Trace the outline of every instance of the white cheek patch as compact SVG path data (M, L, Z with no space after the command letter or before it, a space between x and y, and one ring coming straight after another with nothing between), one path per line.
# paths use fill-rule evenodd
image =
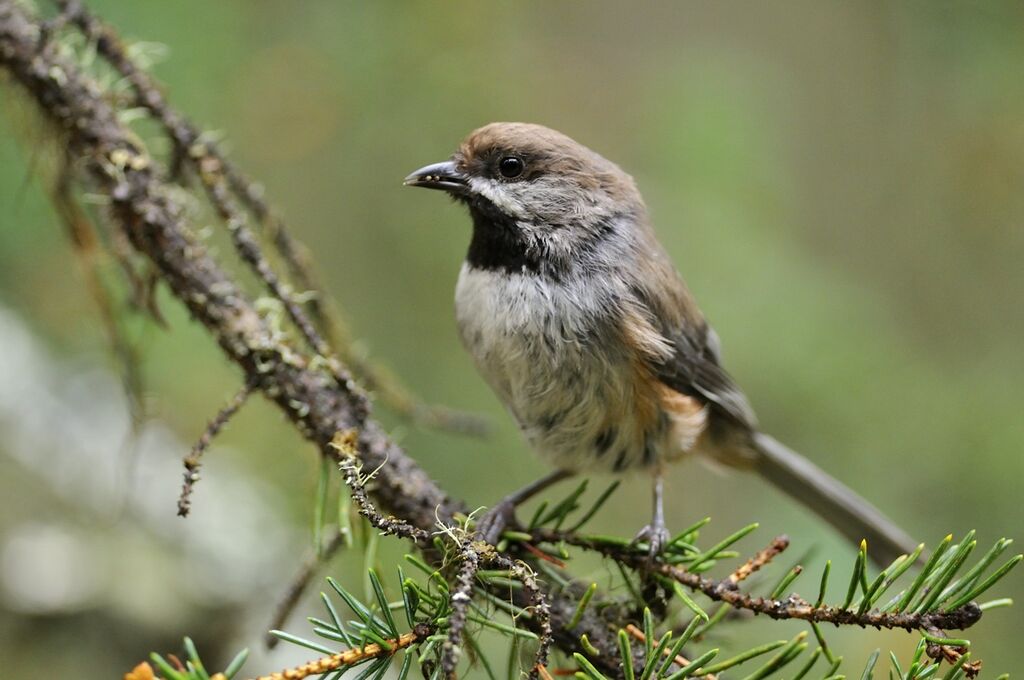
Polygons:
M491 180L475 177L470 179L469 184L472 191L484 197L505 213L518 219L524 219L525 213L522 205L513 195Z

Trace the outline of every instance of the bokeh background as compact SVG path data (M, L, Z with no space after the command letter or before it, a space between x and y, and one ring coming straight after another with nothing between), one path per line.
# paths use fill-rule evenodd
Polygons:
M467 131L492 120L533 120L560 129L618 162L638 179L663 240L723 339L727 364L748 392L766 428L872 499L915 535L930 542L975 528L986 546L1001 536L1024 538L1020 493L1024 462L1024 6L1017 2L795 3L352 3L233 0L162 3L95 0L89 4L131 38L164 44L170 56L155 68L172 101L204 126L221 131L235 158L259 180L311 251L363 350L428 400L490 415L498 431L486 442L416 428L380 409L398 439L451 491L481 506L543 472L457 344L451 308L452 289L468 236L467 217L438 195L402 189L401 179L416 166L445 158ZM240 379L175 302L163 299L170 332L134 321L129 335L141 350L149 421L134 440L99 316L45 190L44 128L25 126L28 110L4 84L0 145L0 654L8 677L117 677L152 650L175 651L189 633L215 665L244 645L256 650L280 591L309 546L316 454L262 401L251 402L212 449L190 520L174 517L180 457ZM667 514L676 529L711 514L710 539L756 519L764 528L743 545L752 550L783 530L795 538L794 554L815 548L810 564L852 561L853 551L802 509L755 479L687 464L671 471ZM1024 667L1018 610L1000 608L970 633L992 676ZM639 478L624 483L611 510L596 519L602 531L630 534L647 518L647 482ZM857 631L833 638L848 658L863 659L878 645L909 653L911 636ZM732 627L737 642L781 638L798 629L755 623ZM332 561L326 571L357 585L364 565L357 551ZM308 655L293 648L249 663L253 674ZM998 592L1024 600L1024 579L1016 573ZM380 547L380 560L388 570L402 547ZM305 633L300 615L288 628Z

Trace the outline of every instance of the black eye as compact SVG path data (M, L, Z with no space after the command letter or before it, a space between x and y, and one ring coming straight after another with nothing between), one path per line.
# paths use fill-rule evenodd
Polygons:
M498 168L501 175L506 178L511 179L515 178L521 175L525 168L525 164L520 158L513 156L505 156L499 161Z

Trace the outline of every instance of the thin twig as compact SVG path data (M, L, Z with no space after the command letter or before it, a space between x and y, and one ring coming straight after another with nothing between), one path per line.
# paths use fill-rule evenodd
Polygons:
M737 585L767 565L777 556L787 549L790 543L787 536L782 535L774 538L771 544L755 555L737 569L728 577L728 581L734 585Z
M430 533L398 518L384 516L371 502L366 491L365 482L373 478L376 470L365 478L362 475L362 468L358 458L358 438L354 429L336 433L331 445L342 457L340 465L344 481L349 488L351 497L357 507L359 514L368 520L371 525L385 534L407 539L421 545L426 545L430 538Z
M253 382L248 381L211 420L204 431L183 460L184 471L182 488L178 501L178 516L187 517L191 508L191 496L195 485L200 479L199 471L201 464L201 457L220 431L237 412L246 401L254 388Z
M467 541L459 552L460 565L453 584L450 597L451 607L448 634L442 648L441 671L445 678L453 680L457 677L455 673L462 653L462 636L467 617L476 575L480 568L480 556Z
M547 666L551 645L555 642L552 627L550 606L531 569L523 563L514 561L506 555L492 551L486 555L487 561L509 571L512 576L521 582L530 600L533 615L533 619L538 636L538 648L535 654L534 663L527 675L531 678L537 678Z
M254 680L299 680L316 675L320 675L365 662L372 659L393 655L399 650L421 642L433 633L433 628L425 623L420 623L410 632L389 640L387 646L373 643L325 657L285 670L258 677Z
M593 540L571 533L538 528L531 533L533 542L564 543L600 553L634 569L645 569L649 572L660 574L705 595L713 601L725 603L734 608L768 616L774 619L796 619L819 623L864 626L889 629L924 630L935 628L942 630L962 630L974 625L981 619L982 611L976 604L970 603L951 612L942 611L923 613L868 611L861 613L855 610L828 606L816 607L799 596L792 596L783 600L753 596L739 590L730 576L719 581L691 572L681 567L659 562L651 563L646 555L625 549L621 546Z

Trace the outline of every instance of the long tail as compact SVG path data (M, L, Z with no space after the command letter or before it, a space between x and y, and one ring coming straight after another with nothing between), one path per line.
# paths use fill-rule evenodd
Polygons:
M877 563L886 566L901 555L912 552L917 545L906 533L866 500L819 468L807 459L766 434L756 433L753 437L753 447L758 455L755 469L776 486L808 507L830 523L845 536L858 544L864 539L869 543L869 556Z

